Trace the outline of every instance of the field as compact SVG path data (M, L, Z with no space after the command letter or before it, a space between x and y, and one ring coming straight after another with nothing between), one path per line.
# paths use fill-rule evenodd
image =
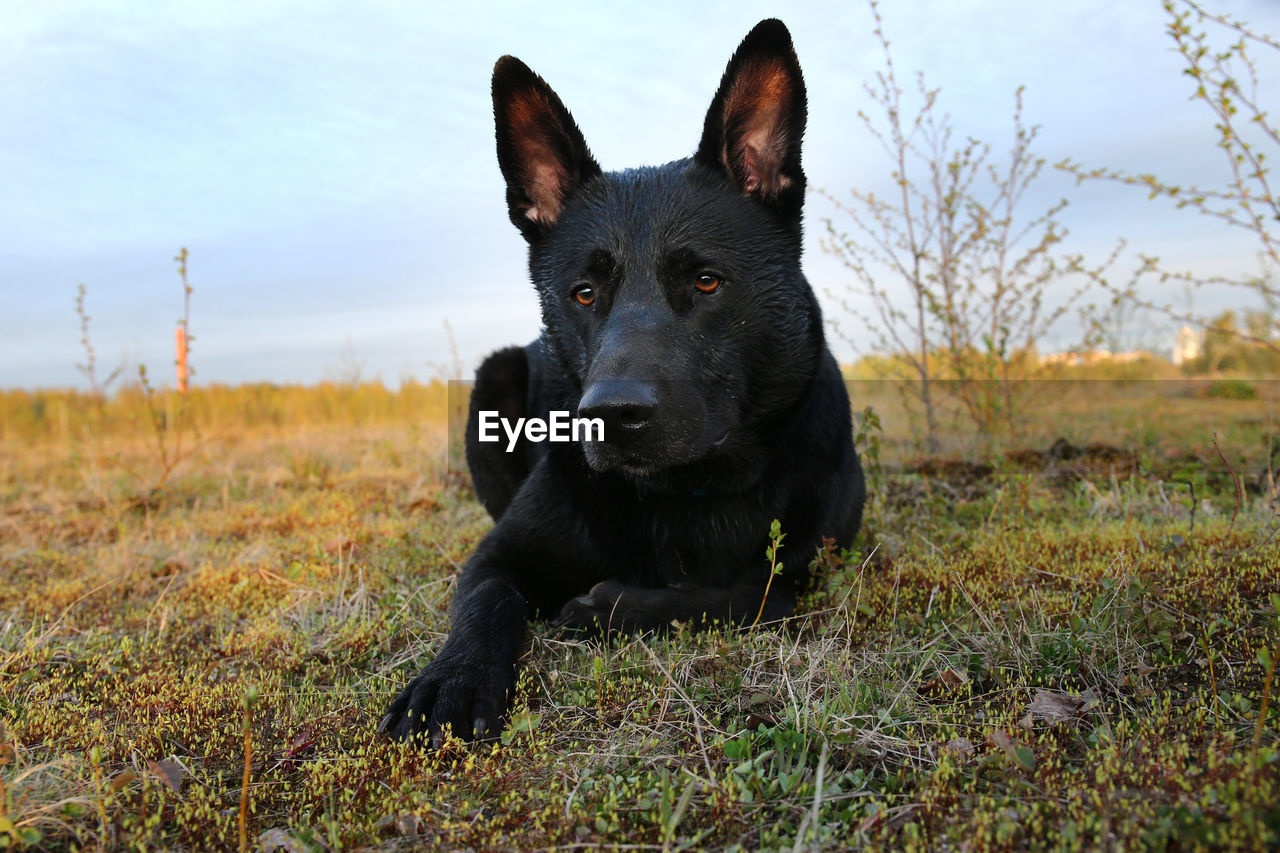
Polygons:
M856 409L873 403L884 428L860 421L874 494L854 552L818 555L818 579L797 619L752 630L584 641L535 623L513 715L499 742L431 751L374 736L383 706L443 640L454 577L491 523L450 453L442 385L203 388L188 399L125 393L99 405L88 395L0 393L0 845L44 849L850 849L1274 849L1280 846L1280 687L1272 684L1280 651L1280 473L1280 383L1112 382L1048 385L1032 424L1012 438L978 439L953 430L945 453L924 458L894 387L856 383Z

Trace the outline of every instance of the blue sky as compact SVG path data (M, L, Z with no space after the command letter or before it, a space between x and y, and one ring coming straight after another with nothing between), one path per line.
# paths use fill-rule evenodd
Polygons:
M83 359L73 304L77 283L86 284L95 345L104 371L122 362L168 375L182 294L172 258L181 245L189 248L196 382L316 382L355 359L372 378L428 377L451 360L446 319L468 370L491 348L532 339L539 327L521 239L508 221L495 157L488 76L498 55L517 54L557 88L605 169L671 160L691 153L724 64L741 37L762 17L781 16L792 30L809 89L811 115L804 158L811 185L835 191L887 188L888 165L855 115L869 104L861 86L881 65L864 3L443 4L376 2L73 3L53 1L0 7L0 387L84 386L74 364ZM1070 156L1087 164L1156 171L1182 183L1219 181L1222 163L1204 107L1191 102L1157 2L1079 2L1048 7L1012 0L949 3L897 0L882 9L900 76L923 70L959 130L1001 145L1008 139L1014 89L1025 84L1025 118L1042 126L1039 151L1051 161ZM1049 174L1032 206L1069 193L1073 248L1099 256L1120 236L1178 266L1233 272L1256 268L1249 244L1186 212L1171 211L1136 194ZM805 268L819 293L845 289L849 277L818 245L826 203L811 196ZM1213 6L1280 33L1280 5L1259 0L1222 0ZM1270 75L1262 91L1280 94L1280 80Z

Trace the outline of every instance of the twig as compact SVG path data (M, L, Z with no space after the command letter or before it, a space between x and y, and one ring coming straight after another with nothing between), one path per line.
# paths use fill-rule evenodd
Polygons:
M1213 698L1213 706L1215 722L1215 727L1220 727L1218 690L1216 684L1216 678L1213 663L1212 653L1208 641L1208 634L1206 633L1201 635L1202 646L1203 646L1211 683L1211 690Z
M249 788L251 777L252 741L252 709L258 697L258 689L254 686L250 686L244 698L243 732L244 736L244 760L238 819L239 827L239 848L242 853L248 853L248 836L247 832Z
M1226 458L1219 446L1217 433L1215 430L1212 435L1213 447L1226 467L1232 479L1236 494L1236 502L1230 524L1230 528L1233 529L1242 504L1243 494L1240 482L1230 463Z

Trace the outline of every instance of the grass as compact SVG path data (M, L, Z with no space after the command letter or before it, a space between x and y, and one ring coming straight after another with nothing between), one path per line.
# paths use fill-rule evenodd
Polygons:
M1172 383L1077 383L1051 396L1008 454L957 444L954 458L918 459L890 387L856 390L886 424L865 533L854 553L825 555L802 616L781 626L596 642L571 640L535 624L511 721L498 742L431 751L381 740L372 733L386 701L442 642L455 575L491 523L447 460L440 386L200 389L191 395L192 453L157 487L159 460L140 399L118 394L100 410L88 395L0 393L0 845L46 849L240 849L286 849L746 849L1273 848L1280 843L1280 703L1267 693L1267 668L1280 652L1280 521L1267 463L1279 413L1275 383L1255 382L1251 400ZM1060 436L1081 452L1070 458L1043 452Z

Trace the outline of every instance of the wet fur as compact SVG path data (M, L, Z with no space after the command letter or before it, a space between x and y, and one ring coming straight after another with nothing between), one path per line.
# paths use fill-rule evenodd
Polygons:
M804 567L827 536L848 547L859 526L865 487L852 442L849 401L836 364L826 345L819 306L800 268L804 175L799 158L806 113L805 90L788 32L779 21L764 21L748 35L731 60L707 116L696 155L664 165L605 173L597 165L571 116L548 85L512 56L497 62L493 85L499 164L507 181L510 217L529 243L530 274L540 298L543 330L537 342L496 352L481 364L473 391L466 452L477 494L496 522L458 577L450 634L436 657L393 701L380 727L394 736L457 734L478 737L497 732L510 699L529 618L553 618L566 628L595 631L660 629L673 623L750 623L757 615L770 574L764 552L773 518L786 533L786 570L772 582L764 619L790 615L807 580ZM521 442L515 450L476 441L477 411L496 410L508 419L589 410L609 419L603 444ZM710 274L719 287L703 293L693 283ZM590 305L575 300L589 287Z

